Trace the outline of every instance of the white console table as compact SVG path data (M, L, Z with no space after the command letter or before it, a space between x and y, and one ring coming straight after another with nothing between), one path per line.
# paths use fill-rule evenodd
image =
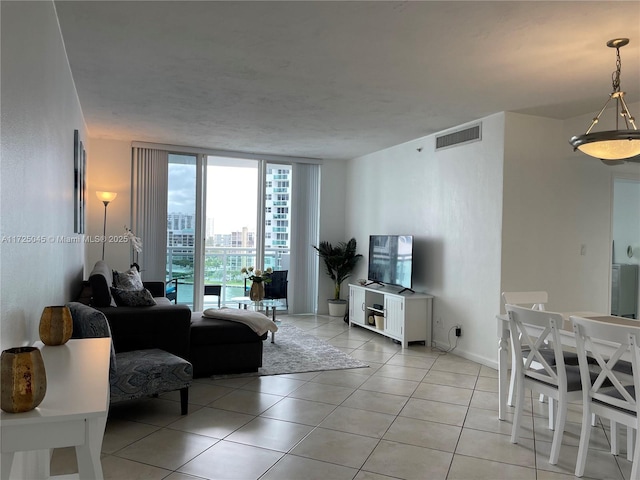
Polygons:
M39 342L35 345L41 349L47 377L47 390L44 400L36 409L21 413L0 412L1 450L2 456L1 479L18 478L33 480L48 478L50 473L50 449L75 446L80 479L103 479L100 457L109 404L109 382L110 338L90 338L86 339L73 339L61 346L44 346Z
M349 284L349 326L356 325L399 341L405 349L409 342L417 341L424 342L426 346L431 346L432 336L432 306L433 296L427 294L406 292L400 293L398 288L375 286L364 286ZM384 317L384 326L380 329L367 324L367 318L369 314L376 314ZM373 306L381 304L382 308L377 308Z

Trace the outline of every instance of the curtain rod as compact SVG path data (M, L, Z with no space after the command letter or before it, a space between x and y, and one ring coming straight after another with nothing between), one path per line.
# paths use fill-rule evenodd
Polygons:
M194 147L175 145L151 143L150 142L132 141L131 146L135 148L147 148L165 150L171 153L180 153L203 154L213 156L248 159L261 160L283 163L293 163L322 164L324 160L315 158L278 155L253 153L249 152L231 151Z

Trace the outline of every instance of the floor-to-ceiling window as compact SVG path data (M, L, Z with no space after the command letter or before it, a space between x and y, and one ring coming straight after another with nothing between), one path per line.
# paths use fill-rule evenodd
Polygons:
M289 270L290 264L290 253L292 230L291 201L292 193L292 169L290 165L274 164L266 164L266 172L264 214L264 234L265 242L264 267L270 267L276 270Z
M196 228L196 207L197 155L169 154L168 161L167 236L167 280L175 280L177 287L178 302L194 305L195 256L195 248L197 235ZM175 285L169 287L175 289Z
M258 222L261 197L260 161L256 160L206 156L206 162L204 231L205 254L204 263L204 285L220 285L221 304L231 304L231 298L245 296L244 285L244 277L241 273L241 267L258 266L257 253L261 240L258 231ZM217 296L204 296L204 308L217 305Z
M167 279L177 283L177 301L198 309L221 305L236 306L232 299L246 295L245 280L240 268L251 266L262 269L288 270L291 263L292 212L292 192L293 178L291 165L271 163L263 160L235 158L210 155L192 155L170 154L168 172L167 265ZM204 295L213 291L215 295Z

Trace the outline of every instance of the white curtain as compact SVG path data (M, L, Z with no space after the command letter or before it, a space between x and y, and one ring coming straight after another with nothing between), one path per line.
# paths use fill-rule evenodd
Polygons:
M317 313L318 256L312 246L318 244L319 232L319 209L320 165L313 164L294 163L292 167L293 179L291 208L292 212L291 251L291 261L289 279L289 298L293 301L289 301L289 313Z
M164 281L166 277L167 209L168 175L168 151L133 146L132 151L132 208L131 212L132 230L142 241L142 251L138 257L142 278L149 281Z

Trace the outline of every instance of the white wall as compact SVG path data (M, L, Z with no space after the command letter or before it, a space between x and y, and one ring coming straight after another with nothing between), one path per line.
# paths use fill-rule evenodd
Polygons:
M335 245L337 242L350 240L345 228L345 213L347 209L347 194L346 169L347 161L324 160L321 170L320 201L320 212L319 241L328 241ZM333 283L326 273L325 265L320 261L318 270L319 274L318 285L318 314L328 314L328 305L327 300L333 298ZM342 286L342 298L348 298L348 279ZM358 252L361 253L362 245L360 243Z
M614 168L573 150L567 142L571 135L583 132L593 114L563 122L556 120L504 112L482 119L482 141L434 153L434 136L429 136L351 160L348 165L346 237L355 236L360 246L359 251L366 256L369 234L414 234L417 238L414 289L435 295L433 336L437 344L447 346L451 327L460 324L463 331L456 353L488 365L496 365L495 315L501 310L501 291L539 289L550 292L550 309L608 311L610 283L612 182L614 175L640 172L640 165L628 163ZM367 277L365 261L360 264L354 278Z
M81 139L86 144L85 124L68 63L52 2L0 2L2 40L1 75L2 131L1 154L2 159L0 228L3 241L0 245L0 308L2 349L29 344L37 340L40 315L45 306L62 304L77 295L82 277L84 247L83 243L64 243L58 236L73 241L82 237L74 233L74 128L79 130ZM11 236L42 236L45 243L10 243Z
M448 335L453 325L461 325L463 333L457 351L484 363L495 362L496 342L494 320L499 307L500 265L502 205L502 175L504 132L504 114L497 114L482 120L482 141L434 152L435 136L425 137L349 161L347 193L347 237L355 236L360 246L359 251L368 257L368 238L370 234L411 234L415 236L414 291L435 294L433 313L434 323L433 335L436 342L445 347L449 344ZM367 277L367 262L365 258L353 278Z
M608 208L608 231L612 233L615 226L613 217L614 199L615 190L613 185L617 178L626 178L640 181L640 163L634 162L627 162L622 165L608 166L597 160L580 153L573 153L572 155L586 164L604 166L609 179L609 197L600 199L605 203L604 207ZM597 112L592 113L570 119L563 123L563 136L568 139L573 135L584 133L586 129ZM601 115L601 120L594 131L601 131L615 128L613 109L609 109ZM613 254L611 247L615 235L610 233L607 245L606 257L608 273L608 278L606 286L600 288L610 293L610 265ZM630 206L628 218L637 222L639 217L640 204ZM637 117L640 111L640 101L629 105L630 112ZM605 308L609 309L610 299ZM606 224L602 223L603 229Z
M123 243L116 241L109 241L111 236L117 240L124 232L124 226L131 227L130 221L131 203L131 142L90 138L91 154L88 159L87 176L87 228L88 234L102 236L104 223L104 205L96 196L96 191L110 191L118 194L115 200L107 206L107 218L105 252L105 260L110 267L116 270L122 271L129 268L131 248L129 243ZM102 259L102 243L92 243L87 245L85 267L85 278L87 278L96 261Z
M545 290L549 293L549 309L559 311L607 311L609 298L611 215L611 168L579 152L573 152L563 131L563 121L509 113L506 122L504 219L503 224L502 291Z

